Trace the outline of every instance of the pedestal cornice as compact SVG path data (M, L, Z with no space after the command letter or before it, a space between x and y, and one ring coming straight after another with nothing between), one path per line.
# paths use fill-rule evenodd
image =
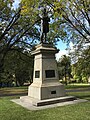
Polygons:
M31 52L31 56L32 55L43 53L50 53L48 54L53 53L54 53L54 54L59 52L59 50L51 44L44 43L40 43L42 44L37 44L39 45L35 46L35 50Z

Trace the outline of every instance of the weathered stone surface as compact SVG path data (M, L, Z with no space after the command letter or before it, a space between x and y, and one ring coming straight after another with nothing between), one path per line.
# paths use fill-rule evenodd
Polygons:
M65 96L65 92L64 87L63 85L59 83L58 73L57 68L57 64L55 58L55 53L59 52L58 51L56 48L49 44L41 44L37 45L35 50L30 53L35 56L34 61L34 67L33 82L29 87L28 92L28 96L32 97L33 98L37 98L35 99L41 100L60 97L63 96Z

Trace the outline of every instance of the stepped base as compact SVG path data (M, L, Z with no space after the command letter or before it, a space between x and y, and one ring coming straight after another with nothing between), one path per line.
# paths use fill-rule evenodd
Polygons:
M31 84L28 89L28 96L31 98L39 100L43 100L57 98L65 96L65 90L63 85L58 82L50 82L52 83L40 84L42 85L38 84L40 85L33 83Z
M72 96L61 97L57 98L48 99L44 100L40 100L33 98L32 98L28 96L22 96L24 97L20 97L20 100L23 102L27 102L35 106L43 106L53 104L65 102L70 101L76 100L76 97Z
M22 105L21 106L28 109L29 110L39 110L44 109L51 108L55 107L68 105L75 104L83 102L87 102L89 100L79 99L73 96L69 96L57 98L45 100L38 100L31 98L27 96L24 96L19 99L14 99L10 101L17 103L16 104Z

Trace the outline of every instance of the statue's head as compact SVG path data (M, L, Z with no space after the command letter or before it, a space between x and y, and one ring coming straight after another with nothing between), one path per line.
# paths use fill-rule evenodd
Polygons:
M46 13L46 8L44 8L44 13Z

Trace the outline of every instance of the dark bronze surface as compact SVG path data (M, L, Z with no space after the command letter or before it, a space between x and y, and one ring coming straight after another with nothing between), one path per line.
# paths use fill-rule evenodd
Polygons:
M46 77L46 78L50 78L55 77L55 70L47 70L45 71Z

